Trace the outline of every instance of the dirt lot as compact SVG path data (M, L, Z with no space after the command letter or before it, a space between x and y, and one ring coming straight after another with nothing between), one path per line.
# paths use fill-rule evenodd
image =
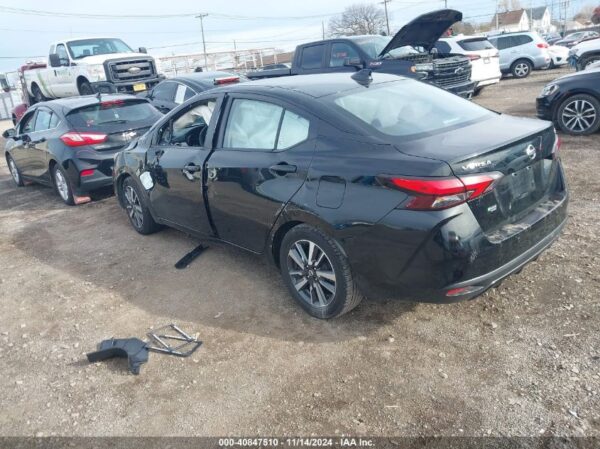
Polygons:
M565 138L561 151L571 189L570 223L561 239L537 261L476 301L450 305L410 304L391 299L365 301L351 314L328 323L310 318L292 302L275 269L262 260L230 248L212 247L186 270L176 271L172 265L197 243L185 235L171 229L146 238L134 232L112 196L78 207L65 207L51 189L32 185L18 190L11 181L4 159L0 166L0 435L339 435L503 435L600 435L600 243L598 239L600 216L600 135L588 138ZM128 375L122 360L89 365L83 356L105 337L143 337L148 328L172 322L199 334L205 345L190 359L179 359L153 354L139 376ZM477 101L496 110L519 115L534 115L534 99L545 83L561 72L537 72L528 81L507 80L485 91Z

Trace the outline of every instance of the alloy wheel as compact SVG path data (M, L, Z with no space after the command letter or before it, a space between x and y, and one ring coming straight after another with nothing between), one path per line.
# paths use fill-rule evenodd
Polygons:
M143 225L143 212L141 204L138 196L134 188L130 186L126 186L124 193L125 198L126 202L126 209L133 224L137 229L141 229Z
M519 77L526 77L529 72L529 65L525 63L520 63L515 66L515 74Z
M69 189L67 181L63 174L60 170L55 170L55 184L58 192L61 197L65 202L69 201Z
M562 113L562 121L566 128L575 133L581 133L586 131L592 127L596 120L597 112L593 104L583 99L578 99L567 104Z
M15 182L15 183L19 184L20 180L20 178L18 170L12 158L9 157L9 169L13 178Z
M289 250L287 260L288 271L293 283L294 287L302 299L312 306L321 307L325 307L333 301L336 291L336 276L332 263L323 249L313 242L308 240L299 240L294 243Z

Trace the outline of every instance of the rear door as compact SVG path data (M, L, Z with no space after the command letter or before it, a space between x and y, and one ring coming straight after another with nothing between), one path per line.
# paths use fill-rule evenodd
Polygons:
M221 129L216 148L207 162L207 194L212 220L220 238L224 240L255 252L260 252L264 249L269 231L286 204L300 188L305 181L315 148L315 121L308 113L269 97L240 94L230 97L227 104L225 126Z
M205 96L178 112L169 120L159 127L152 139L152 144L147 154L147 167L152 176L154 185L150 192L150 197L154 213L161 219L176 227L183 228L198 235L207 236L213 235L205 206L203 185L206 174L203 168L212 147L213 136L223 96L216 96Z

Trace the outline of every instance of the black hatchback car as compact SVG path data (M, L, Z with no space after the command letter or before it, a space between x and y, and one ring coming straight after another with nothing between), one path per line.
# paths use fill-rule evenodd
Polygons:
M247 81L247 78L234 73L221 71L215 71L211 72L200 72L183 75L165 80L154 87L151 91L147 92L146 97L160 112L166 113L193 97L195 95L210 89L228 84L235 84L240 82Z
M350 311L371 288L422 301L445 302L473 298L533 260L557 238L567 218L568 196L558 151L558 139L551 123L497 114L434 86L408 79L362 71L352 76L345 74L310 75L264 80L216 89L200 95L166 115L147 134L116 157L114 182L120 204L127 209L131 225L142 234L154 233L162 223L200 237L227 243L273 259L293 297L314 317L330 318Z
M600 68L595 68L563 76L546 85L537 100L537 117L547 120L553 121L566 133L574 135L587 135L597 132L600 128Z
M102 187L111 186L114 155L150 128L162 115L145 100L127 95L103 95L66 98L36 104L29 109L14 129L6 130L3 135L6 139L5 156L14 181L20 187L26 182L31 181L53 186L66 204L73 205L90 201L89 192Z

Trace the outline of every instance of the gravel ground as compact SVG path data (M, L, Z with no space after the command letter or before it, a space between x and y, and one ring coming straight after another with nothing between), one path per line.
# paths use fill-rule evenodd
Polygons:
M173 264L197 244L187 236L172 229L144 238L133 231L111 195L79 207L65 207L49 187L31 186L17 189L12 183L4 159L0 163L0 431L0 436L64 435L158 435L205 436L228 435L393 435L600 436L600 312L599 289L600 135L584 138L563 137L562 155L571 191L570 221L561 239L538 260L475 301L449 305L412 304L393 300L368 300L347 316L328 322L312 319L294 305L275 269L260 259L231 248L213 246L186 270L175 270ZM143 337L147 329L172 322L199 334L204 344L192 358L180 359L153 354L138 376L129 375L122 360L88 364L83 356L105 337ZM566 70L536 73L527 80L505 80L498 86L486 89L476 101L492 109L518 115L534 116L535 98L544 84Z

